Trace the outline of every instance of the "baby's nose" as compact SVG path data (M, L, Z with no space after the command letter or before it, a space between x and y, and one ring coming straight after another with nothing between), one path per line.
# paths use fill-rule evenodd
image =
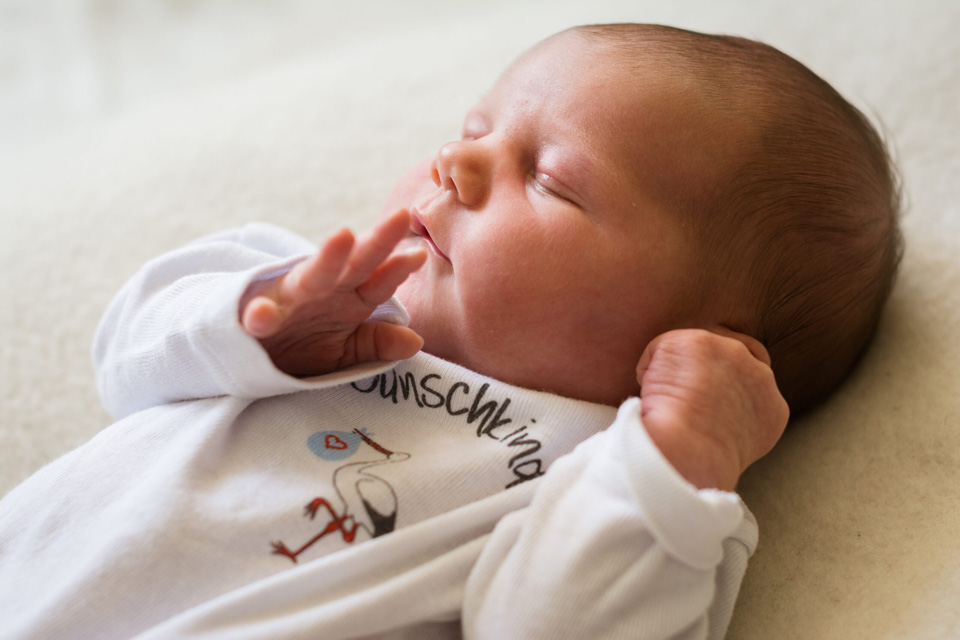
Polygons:
M483 205L488 195L490 175L490 159L485 149L476 141L455 141L446 144L439 150L434 160L432 170L434 182L439 186L454 193L460 202L468 208L475 208Z

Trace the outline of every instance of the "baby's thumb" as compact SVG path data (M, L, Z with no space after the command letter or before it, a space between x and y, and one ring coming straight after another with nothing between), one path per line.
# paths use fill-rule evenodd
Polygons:
M636 377L638 384L642 387L644 378L651 365L654 355L663 339L668 334L660 334L648 343L641 355L636 368Z
M423 340L416 332L404 326L386 322L368 322L360 324L354 336L354 350L355 358L354 363L379 361L396 361L410 358L420 351L424 344Z

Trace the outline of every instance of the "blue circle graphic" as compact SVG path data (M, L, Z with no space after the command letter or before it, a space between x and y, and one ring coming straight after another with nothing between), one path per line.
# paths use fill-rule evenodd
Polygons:
M336 431L323 431L312 434L307 441L307 445L314 454L324 460L333 461L343 460L353 455L357 450L362 440L361 436L354 432Z

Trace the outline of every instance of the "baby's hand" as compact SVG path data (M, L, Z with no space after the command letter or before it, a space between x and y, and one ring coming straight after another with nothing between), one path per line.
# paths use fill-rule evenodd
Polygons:
M789 415L789 410L775 383L768 353L761 343L751 337L724 329L715 332L693 329L684 329L665 333L652 340L643 353L637 368L637 378L641 386L641 413L644 424L653 441L676 470L698 488L714 488L733 490L740 475L747 467L772 449L784 431Z
M399 360L414 356L424 343L412 329L385 322L365 322L377 306L390 298L401 283L425 262L426 252L422 246L406 251L395 251L398 244L409 232L409 212L401 210L382 220L372 231L356 240L350 230L344 229L332 235L320 248L318 253L298 264L284 276L254 284L241 301L240 312L241 323L245 331L260 341L277 367L288 374L303 377L323 374L361 362Z

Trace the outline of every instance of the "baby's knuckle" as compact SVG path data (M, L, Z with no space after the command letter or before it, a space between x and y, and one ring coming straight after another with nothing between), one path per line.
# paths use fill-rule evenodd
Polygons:
M714 342L714 335L705 330L699 329L688 329L686 330L678 331L673 337L674 344L698 351L702 351L711 349Z

